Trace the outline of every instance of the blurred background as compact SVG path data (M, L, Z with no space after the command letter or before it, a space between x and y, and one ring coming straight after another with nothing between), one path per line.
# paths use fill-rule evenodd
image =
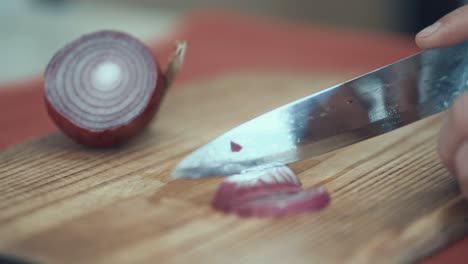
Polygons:
M13 81L42 72L46 64L55 51L67 42L86 32L103 28L123 30L145 40L149 39L156 41L163 38L172 31L183 14L193 10L214 9L224 9L246 14L268 17L293 23L319 24L353 30L398 33L412 35L445 14L459 6L466 4L468 0L353 0L341 1L319 0L0 0L0 82Z

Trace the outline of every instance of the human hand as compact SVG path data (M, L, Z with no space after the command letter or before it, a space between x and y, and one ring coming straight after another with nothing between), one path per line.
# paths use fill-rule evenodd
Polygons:
M416 36L416 43L419 47L424 49L448 46L453 45L459 43L468 39L468 4L467 4L459 8L446 15L430 26L426 28L419 32Z
M442 162L457 179L464 195L468 200L468 94L465 94L456 100L452 107L448 111L447 116L441 129L438 142L438 152ZM416 36L416 42L418 46L424 49L448 46L463 42L468 39L468 4L448 14L432 25L418 33Z

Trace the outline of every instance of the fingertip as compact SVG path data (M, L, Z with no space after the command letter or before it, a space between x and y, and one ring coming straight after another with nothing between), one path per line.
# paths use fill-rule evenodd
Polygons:
M439 31L442 26L442 22L438 21L433 24L425 28L418 33L417 34L415 39L417 44L420 48L425 49L431 48L437 46L438 40L438 36L437 32Z
M415 37L415 41L418 46L423 49L436 48L454 45L462 42L468 38L468 4L467 4L449 13L430 26L420 31Z

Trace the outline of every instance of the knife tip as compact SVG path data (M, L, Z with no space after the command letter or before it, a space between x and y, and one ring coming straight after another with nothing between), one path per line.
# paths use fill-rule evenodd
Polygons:
M191 175L187 173L187 170L179 169L180 168L175 168L170 174L172 178L178 179L189 178L196 178Z
M200 171L194 168L190 167L181 166L179 165L175 169L174 168L170 174L172 178L179 179L195 179L200 178L203 176L200 172Z

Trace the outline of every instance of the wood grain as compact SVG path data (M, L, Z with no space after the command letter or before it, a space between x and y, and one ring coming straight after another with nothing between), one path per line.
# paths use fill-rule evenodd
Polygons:
M398 130L346 148L290 165L307 188L323 184L332 194L332 204L323 212L280 219L242 219L214 211L210 206L210 201L221 179L175 180L168 175L176 164L191 151L226 130L267 110L343 80L347 77L322 74L304 76L282 73L238 74L201 82L172 91L166 100L157 119L148 131L126 146L109 150L91 150L77 145L58 133L22 144L0 152L0 250L48 263L282 263L287 259L287 263L411 263L468 234L468 207L460 195L455 181L441 165L435 152L435 140L442 115L438 115Z

